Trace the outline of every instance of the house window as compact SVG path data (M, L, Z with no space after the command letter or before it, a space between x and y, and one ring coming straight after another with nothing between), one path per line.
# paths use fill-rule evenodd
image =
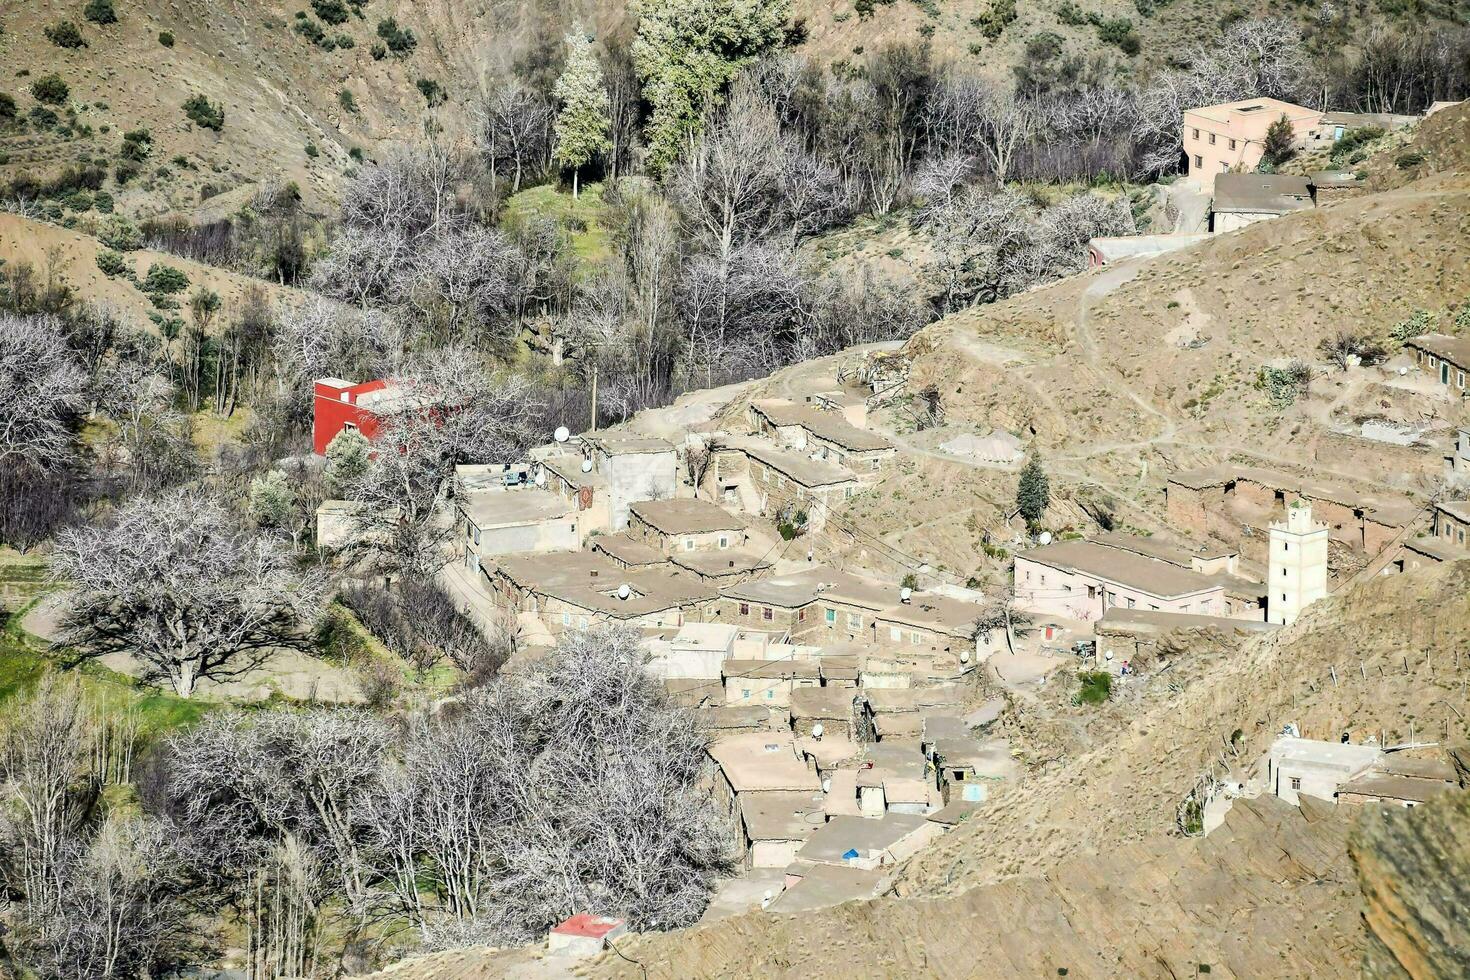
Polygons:
M749 699L751 695L750 689L742 689L742 699Z
M1194 167L1198 169L1203 167L1203 161L1201 155L1195 155L1193 158Z
M1299 791L1301 788L1302 782L1300 777L1290 777L1290 784L1292 791Z
M729 542L728 537L724 536L720 536L718 539L718 546L720 549L724 549L728 548Z
M1229 139L1229 148L1234 151L1237 147L1237 143L1236 139Z
M902 636L902 631L896 627L890 627L890 639L894 642L901 642Z
M1465 379L1465 374L1463 370L1459 370L1457 373L1457 380L1458 386L1462 389L1466 388Z
M467 539L472 539L473 537L474 528L472 522L466 521L466 535Z
M773 612L772 608L767 606L768 607L762 607L762 621L773 621Z
M767 700L772 700L774 697L774 690L768 688L765 692L765 696Z
M1126 607L1129 608L1135 608L1136 604L1134 599L1130 597L1125 599Z
M1040 576L1040 584L1045 587L1046 581L1046 577L1043 572Z
M744 616L749 615L750 609L748 602L740 602L739 609L740 615Z
M578 616L577 620L579 628L586 628L589 624L588 616Z
M1195 141L1200 139L1200 132L1198 128L1194 128L1192 133L1192 137Z
M1464 529L1460 529L1457 533L1457 537L1458 543L1462 545L1465 544L1465 533Z
M807 609L804 606L797 611L797 618L798 622L805 622L807 615Z
M861 629L862 623L861 614L849 612L846 618L848 629L853 630L857 630Z
M875 472L879 471L880 467L880 461L877 459L875 459L870 462L871 470Z
M844 489L844 499L850 499L854 496L855 492L854 488L849 486Z
M1284 566L1282 569L1282 574L1284 578L1287 574L1287 570Z
M1216 142L1216 134L1210 132L1208 140L1209 144L1214 145Z
M910 640L912 645L920 645L922 642L922 634L917 632L910 633Z
M690 551L694 550L695 544L694 540L691 538L683 538L683 547L685 551Z
M836 620L836 610L828 607L825 611L825 619L828 624L835 624Z
M1087 588L1087 595L1088 599L1095 599L1097 595L1097 587L1089 585Z
M572 621L571 614L567 612L564 612L561 617L563 626L570 627Z

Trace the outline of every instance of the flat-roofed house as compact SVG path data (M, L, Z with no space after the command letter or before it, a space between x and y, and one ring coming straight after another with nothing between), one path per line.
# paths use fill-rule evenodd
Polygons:
M756 660L726 659L722 666L725 699L728 704L758 704L773 708L789 708L792 693L796 688L817 687L822 684L821 667L816 660Z
M1191 570L1214 580L1225 588L1226 617L1264 621L1266 617L1266 601L1268 590L1265 584L1240 575L1239 550L1228 546L1207 545L1190 548L1165 542L1157 538L1109 531L1089 539L1096 544L1131 552Z
M674 498L677 485L677 455L674 445L662 439L625 433L598 433L582 437L597 471L608 484L609 530L620 531L627 527L631 504L640 501Z
M741 808L750 797L768 794L806 794L809 798L821 794L821 784L818 775L797 750L795 737L789 732L772 731L732 735L712 742L707 750L716 767L711 796L735 827L741 826Z
M1266 136L1270 126L1285 117L1298 141L1306 139L1318 126L1323 115L1321 111L1271 98L1253 98L1184 110L1182 124L1182 146L1187 159L1187 176L1207 192L1214 190L1219 177L1232 171L1252 171L1264 157Z
M857 729L855 703L858 694L853 688L839 687L805 687L793 689L790 694L789 710L793 731L799 736L815 736L816 725L823 726L820 737L853 740Z
M504 555L575 550L580 547L577 512L561 497L537 488L474 492L460 500L457 505L464 532L465 566L477 575L485 559Z
M970 602L929 593L913 593L909 600L889 607L875 614L873 618L874 639L893 648L907 647L916 652L923 651L932 655L947 654L954 662L951 669L958 669L988 659L989 655L1004 646L1004 638L996 639L987 632L981 633L975 626L985 610Z
M629 506L628 534L671 555L740 548L746 542L748 521L714 504L702 499L663 499L633 502Z
M1470 339L1434 333L1414 337L1405 342L1405 348L1413 354L1416 366L1427 373L1453 394L1462 395L1467 391L1467 376L1470 372Z
M784 868L790 865L808 838L825 820L822 804L823 793L819 792L762 792L741 794L739 807L746 868Z
M819 614L816 604L821 577L819 573L831 570L819 569L792 574L777 575L722 587L716 613L720 620L763 630L787 632L794 637L799 637L816 628Z
M536 615L551 634L613 622L644 628L679 628L687 622L701 622L719 594L696 578L660 569L634 571L621 567L605 555L591 552L504 556L482 571L500 603L516 612Z
M829 865L869 870L903 861L943 834L944 828L921 815L889 812L877 819L860 816L835 816L812 833L796 856L796 865Z
M625 569L647 569L670 565L669 556L659 549L649 544L641 538L635 538L626 531L613 534L605 534L592 537L589 542L589 551L603 554Z
M1279 737L1265 754L1266 790L1289 803L1298 804L1301 794L1328 801L1334 801L1341 784L1371 769L1383 754L1380 746L1321 741L1295 737Z
M555 451L543 455L537 461L539 465L538 480L543 489L560 497L576 508L579 515L580 531L584 541L595 532L605 533L610 530L609 487L607 480L593 468L583 469L584 457L564 453L559 445Z
M723 665L731 656L739 631L737 627L720 623L687 623L672 637L651 647L654 652L646 666L650 673L665 680L680 679L699 679L717 682L721 678ZM707 689L713 694L719 690L717 683Z
M1309 209L1315 206L1308 178L1293 175L1249 173L1228 173L1219 175L1215 182L1214 199L1211 206L1211 231L1216 234L1234 230L1259 221L1280 217L1295 211Z
M729 446L721 446L713 466L715 483L722 488L723 499L733 503L745 501L758 513L775 514L787 509L804 513L809 530L819 531L825 526L829 513L864 490L865 486L856 473L841 465L775 447L760 440L746 439L737 442L732 439Z
M1225 614L1224 586L1209 577L1145 556L1080 540L1059 542L1017 553L1015 558L1014 583L1017 607L1037 614L1096 621L1113 606L1221 617Z

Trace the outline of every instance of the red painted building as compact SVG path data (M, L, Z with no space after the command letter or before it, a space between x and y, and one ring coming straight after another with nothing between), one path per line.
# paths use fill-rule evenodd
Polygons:
M381 423L380 412L386 400L383 395L374 395L390 388L390 382L378 380L355 384L335 378L318 379L314 384L313 431L314 452L318 455L325 455L327 447L335 436L346 429L355 429L370 441L376 439Z

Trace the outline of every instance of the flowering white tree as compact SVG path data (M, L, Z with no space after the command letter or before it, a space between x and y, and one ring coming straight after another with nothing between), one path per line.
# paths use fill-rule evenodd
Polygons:
M299 645L324 606L327 580L319 571L300 571L275 540L239 528L229 510L214 498L196 491L183 490L124 503L105 525L70 529L60 533L52 563L53 578L72 586L70 609L64 624L64 637L86 657L125 652L145 664L150 678L167 681L181 698L191 696L202 679L221 680L240 676L260 666L273 649Z
M72 455L72 423L85 404L87 376L62 335L60 322L55 317L0 314L0 466L11 467L23 464L46 471L62 466Z

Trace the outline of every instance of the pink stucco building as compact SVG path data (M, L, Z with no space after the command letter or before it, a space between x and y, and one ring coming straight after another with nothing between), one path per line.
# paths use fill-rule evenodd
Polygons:
M1321 111L1270 98L1255 98L1186 110L1183 115L1183 148L1187 156L1187 176L1208 192L1213 192L1215 179L1219 174L1232 171L1242 172L1254 170L1263 158L1265 137L1270 126L1284 116L1291 125L1298 141L1304 139L1318 127L1323 116Z

